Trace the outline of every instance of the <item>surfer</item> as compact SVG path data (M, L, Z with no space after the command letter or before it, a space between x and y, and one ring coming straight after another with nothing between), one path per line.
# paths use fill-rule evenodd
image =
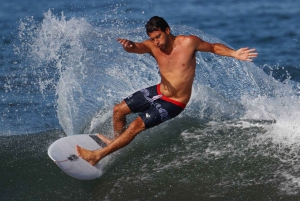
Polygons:
M252 61L257 55L254 49L250 49L247 47L234 50L222 44L218 43L211 44L193 35L186 36L181 34L177 36L173 35L167 22L162 17L154 16L149 20L145 26L149 39L142 42L136 42L126 39L116 39L123 46L124 50L130 53L144 54L148 53L156 59L161 77L161 82L157 85L143 89L127 97L120 103L115 106L113 112L113 119L114 139L112 140L98 133L98 137L108 145L104 149L92 151L88 150L81 147L77 146L78 155L94 166L103 158L109 154L127 145L134 139L137 134L146 129L150 128L175 117L183 111L191 96L192 90L192 86L195 75L196 65L196 51L206 52L210 52L218 55L230 57L245 61ZM126 116L131 113L138 113L139 116L125 129L126 121Z

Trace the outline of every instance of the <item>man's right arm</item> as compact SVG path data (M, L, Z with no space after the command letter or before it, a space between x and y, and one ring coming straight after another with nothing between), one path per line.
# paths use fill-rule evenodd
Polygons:
M126 39L117 39L118 42L122 45L125 50L126 51L130 53L135 53L139 54L150 53L151 51L150 47L146 44L148 44L148 41L144 41L140 43L131 41Z

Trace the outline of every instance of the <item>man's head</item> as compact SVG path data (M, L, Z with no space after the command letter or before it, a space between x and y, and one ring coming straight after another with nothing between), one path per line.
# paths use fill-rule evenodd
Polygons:
M153 17L149 19L149 20L145 26L147 34L154 32L152 31L156 31L160 30L164 32L166 32L166 29L169 28L170 28L168 24L162 17L154 16Z
M163 50L169 46L170 42L170 40L169 36L171 36L169 24L162 18L157 16L155 16L151 18L150 19L145 26L147 34L152 40L156 46Z

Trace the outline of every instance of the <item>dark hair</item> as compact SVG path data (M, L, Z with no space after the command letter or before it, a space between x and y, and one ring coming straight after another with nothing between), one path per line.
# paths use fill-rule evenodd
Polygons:
M167 30L165 29L169 27L169 26L167 22L161 17L157 16L152 16L154 17L151 17L145 26L147 34L150 33L154 32L152 31L156 31L160 30L164 32Z

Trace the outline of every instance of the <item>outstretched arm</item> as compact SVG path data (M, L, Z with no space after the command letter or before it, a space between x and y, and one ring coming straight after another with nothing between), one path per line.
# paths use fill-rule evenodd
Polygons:
M213 50L212 52L219 55L224 56L228 56L233 57L240 60L249 61L253 61L253 58L257 57L258 53L254 51L256 50L254 49L249 49L248 47L237 49L239 50L234 50L224 45L219 43L214 43L216 44L209 44L211 45Z
M237 49L239 50L234 50L230 48L225 45L220 43L216 43L212 44L205 41L195 36L192 36L192 40L194 41L196 51L209 52L211 52L222 56L226 56L233 57L240 60L249 61L253 61L253 58L256 58L258 54L259 53L255 52L255 49L249 49L248 47Z
M125 51L132 53L142 54L146 53L150 53L151 51L148 45L147 44L148 41L144 41L140 43L131 41L126 39L117 39L117 41L121 44L122 44L123 47Z

